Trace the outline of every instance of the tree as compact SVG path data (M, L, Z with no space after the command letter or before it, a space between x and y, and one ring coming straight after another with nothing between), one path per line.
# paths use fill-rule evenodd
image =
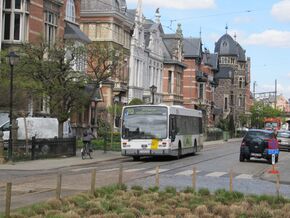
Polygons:
M89 100L89 96L85 91L84 87L88 80L88 79L85 73L74 69L76 63L84 57L83 51L73 43L60 41L50 46L42 41L37 44L27 44L23 46L23 56L22 60L23 68L22 74L23 78L32 82L26 84L33 94L33 97L39 98L43 103L47 104L50 111L50 115L57 118L59 122L59 137L63 137L63 123L70 118L72 113L77 112L83 108L83 105L88 104Z
M92 42L92 43L85 47L87 59L88 71L88 72L92 77L94 81L97 85L111 77L115 76L117 73L121 64L123 59L123 55L118 48L115 48L112 44L105 42Z
M254 126L257 128L263 128L264 124L263 125L264 119L264 118L275 117L283 116L282 115L282 111L278 109L273 108L272 106L263 102L254 102L254 105L252 106L250 110L251 112L251 120L252 126Z

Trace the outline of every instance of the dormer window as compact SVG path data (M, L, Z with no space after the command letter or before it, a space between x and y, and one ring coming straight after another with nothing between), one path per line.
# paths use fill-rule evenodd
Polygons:
M73 22L75 22L76 15L75 12L75 5L74 0L68 0L66 6L66 20Z

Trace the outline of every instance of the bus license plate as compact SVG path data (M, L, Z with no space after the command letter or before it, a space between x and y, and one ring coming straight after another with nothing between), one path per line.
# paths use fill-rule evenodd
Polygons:
M139 153L142 154L149 154L150 152L150 150L139 150Z

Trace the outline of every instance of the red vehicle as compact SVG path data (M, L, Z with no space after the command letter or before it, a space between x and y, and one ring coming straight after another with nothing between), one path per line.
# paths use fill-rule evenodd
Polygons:
M264 129L269 130L273 130L277 131L281 129L282 124L282 120L279 118L265 118L264 121Z

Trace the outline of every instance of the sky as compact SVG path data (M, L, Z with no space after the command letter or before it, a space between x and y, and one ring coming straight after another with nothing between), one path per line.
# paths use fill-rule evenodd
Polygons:
M251 89L253 92L253 83L256 82L255 89L257 93L275 91L275 80L277 80L277 89L278 94L282 94L288 99L290 99L290 0L189 0L143 0L142 3L144 16L149 19L155 19L155 11L158 7L161 17L161 22L165 33L174 33L178 23L181 23L184 37L201 37L204 47L214 53L214 46L220 37L226 33L225 27L228 26L228 32L233 38L236 34L236 39L246 52L246 56L251 58ZM137 7L137 0L126 0L129 9L133 9Z

